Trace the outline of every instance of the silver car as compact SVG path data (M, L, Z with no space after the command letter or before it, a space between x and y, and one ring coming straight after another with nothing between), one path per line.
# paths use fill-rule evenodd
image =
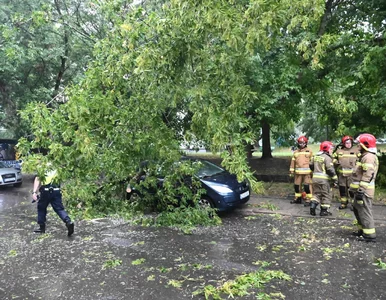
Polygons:
M12 185L16 187L21 186L23 178L22 177L21 170L17 168L10 166L2 161L0 161L0 186L3 186Z

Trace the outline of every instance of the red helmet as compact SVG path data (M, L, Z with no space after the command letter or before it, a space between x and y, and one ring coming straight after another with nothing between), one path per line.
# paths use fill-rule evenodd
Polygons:
M356 140L366 151L371 152L375 154L377 153L376 144L376 139L373 135L366 133L359 135Z
M300 136L297 140L298 144L300 143L304 143L307 144L308 143L308 139L304 136Z
M321 143L320 146L320 151L327 152L329 152L333 147L333 143L329 141L325 141Z
M346 135L348 136L346 136L342 137L342 144L344 145L347 140L351 140L352 144L354 140L351 136Z

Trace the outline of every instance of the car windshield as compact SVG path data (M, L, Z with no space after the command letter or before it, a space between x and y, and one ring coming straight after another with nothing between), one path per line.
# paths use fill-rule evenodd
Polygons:
M5 162L0 161L0 168L8 168L9 166L4 163Z
M198 172L197 171L197 175L199 178L208 177L221 173L226 172L225 170L218 166L210 162L206 161L200 161L201 165L201 166Z

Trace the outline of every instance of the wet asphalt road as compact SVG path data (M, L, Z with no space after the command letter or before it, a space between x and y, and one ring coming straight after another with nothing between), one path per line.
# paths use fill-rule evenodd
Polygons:
M76 222L75 234L68 239L65 227L51 210L49 214L46 235L37 235L32 232L35 225L36 206L31 204L29 191L33 185L32 181L24 183L22 188L0 188L0 299L205 299L203 295L192 296L193 292L209 284L217 287L243 274L257 271L265 264L264 270L281 270L290 276L291 280L272 280L258 288L248 289L249 294L241 299L255 299L259 293L270 294L271 299L339 299L386 299L386 228L384 224L377 224L378 244L364 244L356 241L349 233L354 229L351 220L294 217L275 214L264 214L246 215L244 210L222 215L223 225L217 227L199 228L190 235L185 235L174 228L150 228L131 225L124 220L106 219ZM224 294L222 299L227 299L229 295Z

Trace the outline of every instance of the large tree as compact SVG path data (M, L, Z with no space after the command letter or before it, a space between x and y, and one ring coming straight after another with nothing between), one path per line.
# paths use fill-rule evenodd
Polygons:
M72 83L79 82L92 56L92 51L96 41L104 37L107 30L112 27L108 17L103 14L100 8L92 1L66 0L22 0L18 1L0 0L0 114L1 126L11 131L16 138L29 133L28 123L23 127L17 112L22 109L29 103L39 102L52 103L65 101L64 89Z
M302 41L299 31L315 24L323 13L324 1L305 0L299 1L263 1L259 0L243 1L187 1L174 0L163 5L160 11L147 12L142 7L128 15L124 22L117 21L110 35L96 45L94 61L90 66L82 83L68 91L69 101L56 109L43 103L38 106L34 105L25 110L24 117L30 120L36 137L30 145L23 140L20 145L24 153L28 153L30 147L44 147L48 149L48 156L30 156L28 163L38 162L35 167L42 172L46 161L50 160L60 171L62 179L71 180L71 188L90 206L96 205L94 194L101 182L113 184L125 179L132 173L142 160L169 161L178 159L180 141L189 137L204 141L213 152L222 151L227 147L232 151L222 153L224 166L242 179L246 177L253 181L245 156L245 145L252 142L256 132L256 125L293 114L279 113L279 109L300 101L293 82L298 72L291 62L297 46L292 42L291 55L285 56L285 41L290 42L291 31L295 33L298 41Z
M314 35L322 40L331 40L325 47L324 54L319 59L320 68L314 72L310 73L312 83L305 95L304 111L308 111L304 116L304 130L318 139L333 139L340 135L351 134L353 135L361 131L368 131L376 134L384 132L385 120L385 83L386 49L385 38L386 16L386 5L384 1L377 0L371 1L355 0L357 1L327 0L325 4L325 11L318 30ZM320 135L320 127L326 134Z

